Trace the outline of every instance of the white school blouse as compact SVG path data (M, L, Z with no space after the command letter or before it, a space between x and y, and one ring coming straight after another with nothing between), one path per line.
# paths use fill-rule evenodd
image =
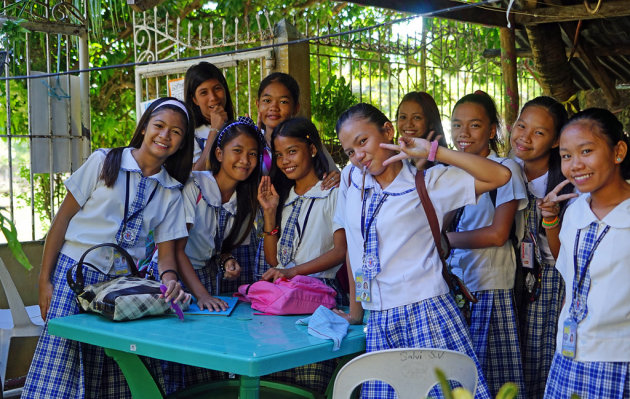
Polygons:
M463 279L469 289L473 291L508 289L513 289L516 269L516 258L512 241L509 237L503 246L471 249L454 248L448 262L452 267L452 272ZM521 167L512 159L499 157L492 150L488 158L509 168L512 174L511 179L504 185L498 188L496 192L496 207L508 202L514 200L518 200L517 214L514 221L524 218L522 210L526 209L528 204L527 193ZM488 191L479 197L476 205L465 206L458 227L458 231L469 231L492 225L496 208ZM519 223L517 237L522 238L521 224Z
M227 237L232 227L237 208L237 196L235 191L229 201L222 204L220 189L211 171L193 171L190 178L186 184L183 191L185 219L186 223L192 225L189 231L189 236L185 251L195 269L200 269L204 267L206 261L215 255L215 238L218 226L218 208L222 207L229 213L223 238ZM241 245L249 245L250 237L249 234ZM198 197L201 192L201 198Z
M584 229L579 240L583 240L590 223L595 221L601 223L596 236L599 237L606 225L612 226L597 248L589 266L591 281L591 285L587 300L588 312L585 319L577 325L577 334L576 361L630 362L630 269L629 265L630 253L628 245L630 241L630 199L625 200L599 221L590 208L590 194L582 194L568 207L564 216L560 235L561 247L556 267L560 272L566 284L566 299L559 318L557 338L557 351L561 353L562 347L563 323L568 318L573 292L574 266L573 254L577 230Z
M327 190L322 190L320 181L303 195L304 199L298 218L299 227L303 226L312 200L314 201L300 245L298 246L300 240L296 231L293 242L294 253L293 262L287 265L278 264L278 268L288 268L305 263L314 259L334 248L333 233L342 227L333 221L337 204L337 197L338 189L334 188ZM282 210L282 229L286 225L293 208L293 203L299 197L292 187ZM327 270L309 275L320 278L335 278L337 272L341 265L341 263ZM280 238L277 245L278 262L280 262Z
M366 214L370 199L374 190L393 194L387 197L375 219L381 270L372 281L370 289L371 302L362 302L363 308L371 310L384 310L417 302L448 293L449 289L442 276L442 265L434 243L432 234L415 186L415 176L417 169L408 162L403 160L403 167L392 183L383 190L371 174L365 175ZM364 242L361 231L362 202L361 198L362 174L360 169L349 165L343 170L335 221L345 228L351 267L354 275L362 269ZM437 165L425 171L425 179L428 192L434 206L440 225L446 213L463 206L476 203L474 177L459 168ZM351 183L349 176L352 170Z
M205 146L209 145L212 146L213 142L208 142L207 140L210 129L210 125L205 124L200 126L195 129L195 135L193 155L193 163L197 162L200 157L203 150L200 146L197 139L201 139L205 140Z
M128 197L130 207L136 195L141 176L141 170L131 152L131 147L123 150L121 166L116 182L111 188L105 186L104 181L99 178L106 155L106 150L96 150L78 170L65 181L65 186L81 207L69 222L61 252L73 259L78 260L87 249L97 244L108 243L116 243L116 234L124 217L124 210L126 190L126 172L131 171ZM145 257L145 240L149 232L153 230L155 243L177 239L188 235L184 221L184 213L182 205L181 184L169 175L163 167L158 173L150 177L146 188L144 203L146 204L151 193L156 185L158 186L153 198L143 210L143 221L137 246L126 249L136 261ZM113 264L112 249L106 248L89 253L88 260L105 273L109 273Z

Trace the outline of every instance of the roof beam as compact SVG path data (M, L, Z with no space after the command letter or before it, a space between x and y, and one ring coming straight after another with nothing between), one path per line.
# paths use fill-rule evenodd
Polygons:
M630 16L630 2L624 0L602 1L600 10L594 14L589 13L583 4L571 5L552 7L538 8L525 11L520 11L515 16L516 25L534 25L548 23L610 18Z
M507 23L504 9L496 7L486 4L482 7L477 7L472 3L462 3L461 1L447 0L427 0L419 1L397 0L348 0L350 2L361 5L389 9L416 14L429 14L433 17L473 23L490 26L506 27ZM455 8L454 10L446 12L441 12L441 10Z
M597 57L603 57L623 55L630 55L630 46L626 45L619 45L615 46L605 46L591 47L590 54ZM496 58L501 56L501 49L485 49L482 54L483 58ZM517 49L516 54L517 58L532 58L532 53L531 49ZM571 54L571 49L566 49L566 55L567 57ZM580 58L580 54L577 53L572 56Z

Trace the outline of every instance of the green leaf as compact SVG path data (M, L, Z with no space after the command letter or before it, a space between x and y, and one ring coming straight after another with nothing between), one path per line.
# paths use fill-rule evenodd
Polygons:
M440 387L444 395L444 399L454 399L450 385L447 380L445 375L443 371L436 367L435 372L439 382Z
M497 394L496 399L512 399L516 397L518 393L518 387L513 383L507 382L509 383L506 383L502 386Z
M21 244L18 239L14 224L7 219L3 217L3 224L0 228L2 231L7 241L8 246L16 260L22 265L29 271L33 269L33 267L28 259L26 255L23 251ZM9 221L10 225L12 226L12 230L7 229L4 225L4 221Z

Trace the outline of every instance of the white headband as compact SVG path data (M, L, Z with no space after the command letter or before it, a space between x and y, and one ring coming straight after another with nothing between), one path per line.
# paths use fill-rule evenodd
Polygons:
M188 119L189 117L188 112L184 104L179 101L175 100L167 100L155 107L154 111L165 105L172 105L176 106L182 110L185 114Z

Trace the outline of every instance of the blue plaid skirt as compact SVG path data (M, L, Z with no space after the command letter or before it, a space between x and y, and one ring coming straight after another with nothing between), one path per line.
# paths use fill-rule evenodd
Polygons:
M439 348L459 351L471 357L477 365L479 375L475 399L490 398L490 394L482 371L473 349L468 330L453 298L449 293L415 303L381 311L370 311L367 325L366 352L397 348ZM379 381L370 381L363 384L362 388L361 397L378 399L391 398L396 398L394 390L386 383ZM443 397L435 387L431 392L431 397Z
M545 399L570 398L572 394L576 394L582 399L596 399L600 398L613 399L625 399L630 398L630 383L629 362L582 362L567 358L560 353L556 353L551 366L544 396Z
M132 398L123 374L114 360L107 356L102 348L69 340L48 334L47 323L38 342L22 394L22 398ZM67 284L66 275L67 270L75 265L76 261L63 254L59 254L52 279L54 289L49 310L47 316L47 320L79 313L76 296ZM84 268L83 273L86 285L102 282L111 278L88 268ZM149 362L149 368L160 385L163 381L156 362Z
M471 305L471 322L470 331L474 349L489 387L492 397L496 397L499 390L506 382L512 382L516 384L519 390L518 398L525 398L525 387L523 378L522 363L518 334L518 327L512 294L512 290L488 290L475 292L478 302Z
M565 295L565 284L559 271L552 265L544 265L542 270L540 294L537 300L527 306L525 322L521 327L521 344L523 359L523 371L526 390L528 399L539 399L543 397L550 367L556 351L556 340L559 317Z

